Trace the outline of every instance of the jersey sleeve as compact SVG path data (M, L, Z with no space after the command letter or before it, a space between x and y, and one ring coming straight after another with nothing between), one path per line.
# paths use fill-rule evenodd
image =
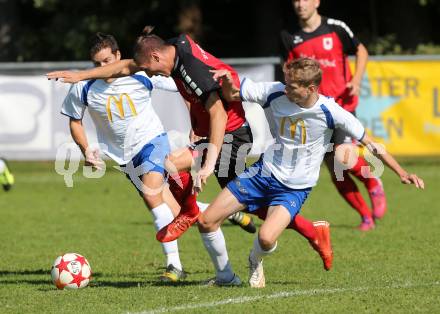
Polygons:
M353 55L355 54L360 43L360 42L354 35L350 28L342 21L328 18L327 23L335 29L336 33L341 41L343 46L343 50L345 54L349 55Z
M184 57L187 58L186 63L185 69L186 73L185 80L190 81L195 92L202 102L205 103L209 96L212 92L220 90L220 86L218 82L213 79L213 74L209 71L214 69L214 68L202 62L193 56L188 54Z
M175 84L173 79L169 77L159 76L153 76L149 78L152 83L153 87L153 88L167 91L172 92L178 92L178 90L176 84Z
M61 110L61 114L63 114L77 120L81 120L83 118L86 107L86 105L83 99L83 93L85 86L84 82L82 81L71 85L70 89L68 93L63 102Z
M349 134L354 138L360 141L364 137L365 133L365 129L359 120L351 113L347 111L337 104L336 102L332 101L332 103L328 103L329 109L334 122L334 127L339 128L343 130Z
M256 83L251 80L245 77L241 82L240 89L240 96L242 101L253 102L260 104L264 108L270 107L270 101L278 96L284 95L284 85L280 82L264 82Z
M293 47L292 42L292 35L286 30L282 30L280 34L280 46L281 56L283 61L289 61L290 55L290 51L291 51Z

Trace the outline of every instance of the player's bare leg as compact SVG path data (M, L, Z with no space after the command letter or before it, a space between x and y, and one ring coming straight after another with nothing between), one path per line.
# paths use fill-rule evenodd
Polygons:
M176 209L176 203L174 203L172 197L169 197L171 193L165 191L165 195L168 202L164 202L164 181L163 174L158 172L150 172L142 176L143 190L143 198L145 203L151 210L153 217L156 230L159 230L163 227L171 222L174 218L172 206ZM180 259L177 241L174 241L166 243L161 243L163 251L167 259L166 270L159 278L161 281L168 282L176 282L185 278L186 274L183 269ZM171 202L171 206L167 204Z
M180 207L181 208L179 204L174 197L169 188L170 187L166 185L163 190L162 193L162 197L165 203L167 203L170 208L172 212L174 217L176 217L180 211Z
M333 256L333 252L330 241L330 224L325 221L316 221L314 222L310 221L299 214L297 214L287 227L289 229L293 229L307 239L312 247L320 256L323 262L324 269L328 271L332 266ZM268 208L263 207L254 212L261 220L266 220Z
M177 149L169 154L165 162L166 169L170 174L174 174L180 171L190 171L193 164L193 157L191 149L190 149L186 147L186 148Z

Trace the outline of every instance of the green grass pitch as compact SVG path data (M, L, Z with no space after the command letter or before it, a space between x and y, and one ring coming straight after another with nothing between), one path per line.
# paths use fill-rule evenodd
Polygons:
M16 184L8 194L0 190L0 313L125 313L129 312L162 313L172 312L193 313L333 313L375 312L388 313L440 312L440 210L439 197L440 165L437 159L406 159L401 161L407 169L420 175L425 180L426 188L423 192L411 186L403 186L392 172L386 169L383 178L388 200L389 211L373 232L361 233L353 228L359 224L359 217L339 196L331 183L326 169L322 169L320 181L305 204L303 214L310 219L330 220L335 257L333 270L324 272L320 259L304 239L293 231L286 231L280 239L277 252L265 260L266 289L252 289L246 284L238 288L208 288L199 284L215 274L208 255L204 249L196 228L191 228L179 241L181 259L189 275L186 281L178 285L161 285L155 280L163 271L163 258L160 246L156 241L151 217L134 189L124 176L112 169L102 179L87 179L78 174L74 177L74 188L66 188L62 177L55 173L53 163L12 163L11 167L16 177ZM56 256L68 252L82 253L90 261L94 275L89 287L81 290L59 291L51 284L50 267ZM223 227L233 268L246 283L247 277L247 258L254 236L246 233L226 222ZM199 197L203 201L210 201L219 190L211 179L208 189Z

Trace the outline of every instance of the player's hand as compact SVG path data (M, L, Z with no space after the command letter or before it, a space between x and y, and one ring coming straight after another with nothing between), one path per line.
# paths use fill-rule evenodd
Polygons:
M346 84L346 88L348 88L350 92L350 96L359 96L360 92L360 83L354 82L355 81L351 81Z
M80 75L79 72L73 71L55 71L46 74L47 79L52 80L50 79L59 80L65 83L76 83L82 80Z
M405 174L400 176L401 182L404 184L413 184L418 188L424 189L424 181L415 174L409 174L405 173Z
M99 149L91 149L86 151L85 161L85 165L87 166L91 166L93 168L97 170L101 170L103 169L104 161L100 158L100 154Z
M213 73L213 79L216 81L218 81L222 79L227 79L231 81L232 81L232 79L231 75L229 71L224 69L219 69L221 70L210 70L211 73Z
M206 184L209 177L214 171L214 167L211 167L204 165L196 175L193 186L193 194L197 194L203 191L203 188Z
M213 79L218 82L221 86L221 91L222 95L225 100L230 101L240 100L240 88L236 86L235 85L231 74L228 70L222 69L218 70L210 70L211 73L213 73Z

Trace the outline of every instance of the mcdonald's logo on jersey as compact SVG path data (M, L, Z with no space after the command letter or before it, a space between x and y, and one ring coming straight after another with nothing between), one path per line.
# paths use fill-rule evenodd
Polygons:
M118 111L122 120L123 119L125 118L124 105L124 98L129 105L132 115L135 116L137 115L137 112L133 102L129 95L126 93L124 93L120 95L118 99L116 96L109 96L107 100L106 107L107 115L110 122L113 122L113 118L111 110L111 105L114 104L118 110Z
M293 141L295 139L296 131L299 124L301 135L301 144L305 144L306 140L306 129L304 121L302 119L298 119L293 121L291 117L283 117L282 119L281 117L280 128L280 136L284 136L287 120L289 124L290 122L289 132L290 130L290 136Z

